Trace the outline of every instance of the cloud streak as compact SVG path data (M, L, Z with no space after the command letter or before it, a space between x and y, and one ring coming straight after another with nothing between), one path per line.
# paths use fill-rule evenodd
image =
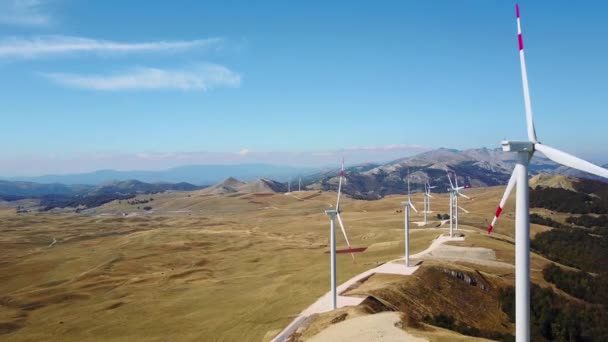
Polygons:
M140 67L121 73L102 75L87 75L64 73L47 73L42 75L58 84L73 88L104 91L135 90L171 89L184 90L200 90L204 91L219 87L239 87L241 83L241 75L223 66L214 64L202 64L189 68L176 70Z
M116 54L139 53L162 52L172 52L196 49L202 49L217 46L222 42L222 38L212 38L195 40L175 41L135 42L129 43L70 36L56 35L47 35L45 36L37 36L29 38L15 37L9 37L0 40L0 57L5 58L33 58L54 55L61 55L77 53L111 53Z
M34 26L38 27L43 26L47 26L51 24L52 20L50 15L44 11L44 2L39 0L0 0L0 24L22 26Z

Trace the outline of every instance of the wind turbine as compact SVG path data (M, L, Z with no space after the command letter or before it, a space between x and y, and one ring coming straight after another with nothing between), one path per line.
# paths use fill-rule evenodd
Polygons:
M301 192L301 176L299 176L298 188L298 192Z
M347 237L345 229L341 218L339 206L341 194L342 180L344 177L344 160L342 160L342 167L341 167L336 206L334 210L326 210L324 214L330 216L330 264L331 288L332 308L337 309L337 299L336 276L336 253L350 253L353 260L355 260L354 253L358 252L362 252L367 248L352 248ZM349 249L341 250L336 250L335 227L335 219L337 218Z
M468 212L468 211L458 205L458 198L463 197L469 199L471 198L461 193L460 190L466 188L458 186L458 176L454 172L456 187L452 181L448 171L447 175L450 183L450 187L448 190L450 193L450 237L453 237L453 228L454 224L453 222L455 219L455 227L458 231L458 209Z
M342 232L348 247L348 250L352 250L352 248L348 239L340 213L340 206L341 190L343 179L345 175L344 166L344 159L342 159L341 172L340 170L339 178L339 182L337 196L337 200L335 209L337 218ZM355 258L354 255L351 251L351 256L354 262Z
M408 170L408 177L407 181L408 191L407 201L400 202L404 207L404 225L405 247L405 255L404 259L406 268L410 266L409 253L409 226L410 210L410 206L417 214L418 212L412 202L410 196L410 189L409 174Z
M516 165L488 231L490 233L505 204L506 200L515 185L517 186L516 199L515 248L515 257L516 270L515 277L516 291L516 338L518 342L530 340L530 238L528 172L529 162L535 151L539 151L554 162L602 177L608 178L608 170L564 152L540 143L537 138L534 125L530 98L521 27L519 7L516 3L516 11L520 62L528 141L501 141L502 149L506 152L512 152L517 154Z

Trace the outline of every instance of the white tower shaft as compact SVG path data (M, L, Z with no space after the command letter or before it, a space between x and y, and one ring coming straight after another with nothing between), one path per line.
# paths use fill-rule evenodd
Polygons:
M516 166L517 172L516 215L515 240L516 258L515 262L516 266L515 285L516 283L516 340L519 342L528 342L530 339L530 239L529 206L528 173L528 167L530 156L530 152L519 152Z
M335 223L335 219L337 212L336 210L328 210L324 212L330 216L330 264L331 272L330 270L331 282L331 290L332 308L335 310L337 307L337 300L336 277L336 246Z
M453 237L453 193L454 192L450 191L450 210L449 214L450 226L450 237Z
M454 207L453 211L455 212L455 228L457 232L459 229L459 215L458 198L458 194L455 194L454 199Z
M429 203L427 203L429 200L427 194L425 193L423 197L424 201L424 209L423 213L424 217L424 223L426 226L427 222L427 211Z
M405 266L408 267L410 266L409 251L409 227L410 209L410 205L408 201L408 204L406 204L404 209L405 213Z

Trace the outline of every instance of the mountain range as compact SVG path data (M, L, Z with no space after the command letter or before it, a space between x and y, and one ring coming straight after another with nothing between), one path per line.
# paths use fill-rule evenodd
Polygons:
M16 181L42 183L59 183L69 185L77 184L96 185L117 181L134 180L150 183L172 183L185 182L197 185L211 185L219 182L228 177L232 176L244 181L250 181L262 178L268 178L286 182L289 177L314 173L316 168L297 167L263 164L240 164L238 165L187 165L164 170L152 171L139 170L131 171L103 170L85 173L35 176L31 177L0 177L7 181Z
M51 195L68 197L71 196L82 196L119 195L129 195L141 193L154 193L168 191L192 191L204 188L183 182L177 183L147 183L136 180L128 180L126 181L118 181L100 185L67 185L58 183L44 184L31 182L13 181L0 181L0 199L38 198Z
M7 199L11 196L24 197L37 197L51 194L67 196L95 196L113 194L121 195L157 192L171 190L189 191L204 188L193 184L217 184L207 188L205 192L217 194L236 192L287 192L286 180L290 177L295 181L297 175L302 175L303 189L320 190L337 190L339 168L320 170L261 164L244 164L240 165L200 165L186 166L160 171L99 171L83 174L43 176L0 181L0 195ZM447 170L457 176L459 185L478 187L506 184L515 165L515 155L496 149L485 148L461 150L442 148L399 159L386 163L367 163L349 166L345 174L344 193L360 199L376 199L391 194L405 194L408 190L406 175L410 174L410 187L412 192L424 191L424 184L435 186L433 192L446 192L449 185ZM558 165L540 154L536 154L530 164L530 175L545 173L582 178L596 178L581 172ZM293 182L291 190L296 190L297 182Z
M452 174L457 176L459 184L474 187L492 186L506 184L515 165L515 154L505 153L500 149L489 149L485 148L462 150L440 148L410 157L399 159L380 165L369 164L364 167L358 166L348 168L345 176L347 180L343 188L343 192L359 199L376 199L391 194L406 194L408 188L406 180L410 173L410 187L412 192L424 191L424 185L428 183L436 188L432 191L439 192L446 192L450 184L447 174L448 169ZM540 154L536 154L531 160L529 169L531 175L543 174L555 174L581 178L600 179L597 177L559 165ZM307 186L313 189L326 190L333 190L337 189L339 170L317 175L321 177Z

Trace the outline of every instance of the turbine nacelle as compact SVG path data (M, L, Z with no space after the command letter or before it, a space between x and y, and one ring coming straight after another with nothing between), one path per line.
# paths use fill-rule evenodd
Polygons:
M533 142L527 141L511 141L505 140L501 142L502 150L505 152L527 152L531 153L535 151L535 147Z

